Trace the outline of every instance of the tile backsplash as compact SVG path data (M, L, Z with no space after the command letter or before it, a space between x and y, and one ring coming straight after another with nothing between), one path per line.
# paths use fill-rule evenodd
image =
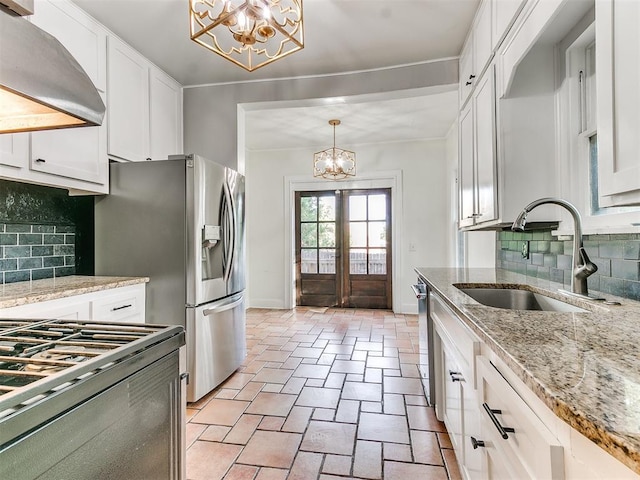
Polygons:
M497 266L501 268L535 277L546 279L563 284L568 289L571 283L573 239L563 240L554 236L548 231L516 232L504 231L498 233L497 248ZM613 234L609 235L583 235L583 243L589 257L598 266L598 271L587 280L589 289L640 301L640 234ZM527 243L529 251L529 258L522 258L523 243Z
M75 225L48 225L0 224L0 262L2 278L2 283L10 283L14 282L66 276L75 274Z
M36 185L23 184L0 179L0 280L3 284L78 274L89 275L93 274L93 224L93 197L70 197L66 190Z

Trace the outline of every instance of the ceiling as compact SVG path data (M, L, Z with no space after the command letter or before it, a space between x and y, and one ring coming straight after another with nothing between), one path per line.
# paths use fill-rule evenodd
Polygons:
M303 50L250 73L189 40L188 0L72 0L78 5L183 85L188 86L306 76L327 75L384 68L458 56L480 0L304 0L305 46ZM423 138L442 137L455 118L457 100L451 91L421 98L425 93L415 92L410 98L372 99L343 99L340 104L281 106L271 105L247 112L246 136L248 148L294 148L303 145L320 145L333 138L327 117L343 119L343 124L337 128L337 140L352 144L408 139L419 135ZM264 109L275 109L268 115L264 115Z

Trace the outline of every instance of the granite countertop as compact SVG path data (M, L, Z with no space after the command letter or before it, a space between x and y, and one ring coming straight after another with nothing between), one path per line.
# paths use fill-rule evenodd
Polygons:
M149 277L123 277L101 276L75 276L70 276L4 284L0 290L0 309L13 307L27 304L62 298L120 287L149 282Z
M621 302L620 306L610 306L566 296L556 292L563 285L497 269L417 268L415 270L431 287L462 319L515 373L556 415L637 473L640 473L640 302L603 294L606 299ZM499 284L503 286L527 284L527 288L581 307L590 311L577 313L506 310L482 305L460 291L454 285L471 283Z

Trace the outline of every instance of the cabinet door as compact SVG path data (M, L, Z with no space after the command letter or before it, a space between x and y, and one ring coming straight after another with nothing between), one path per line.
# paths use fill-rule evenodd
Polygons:
M170 77L155 67L151 67L149 79L150 95L150 155L153 160L165 159L170 155L183 153L182 140L182 87Z
M513 23L517 15L525 4L525 0L493 0L492 11L492 37L493 49L497 48L505 37L509 29Z
M490 0L485 0L479 8L474 26L473 40L474 56L474 70L473 72L477 79L480 78L493 55L492 30L492 5Z
M105 120L102 126L75 128L36 132L31 133L31 147L30 168L35 171L101 184L106 184L108 173L108 159L106 153L106 140L107 128ZM46 0L36 2L33 22L41 28L56 37L70 52L85 70L99 90L104 90L106 83L105 69L106 65L106 34L96 23L91 20L80 10L65 2L52 3Z
M456 452L463 452L462 406L462 393L461 384L463 380L460 367L447 342L442 340L442 364L444 368L444 374L443 378L444 388L444 419L451 441Z
M477 86L473 98L474 120L474 139L476 170L477 205L476 218L476 224L497 219L496 142L495 102L494 93L494 76L493 67L489 68Z
M459 210L459 226L463 227L474 225L475 205L474 182L474 152L473 129L473 113L471 102L460 114L459 133L459 170L458 177L459 199L460 203Z
M473 45L473 32L471 32L469 37L461 52L459 62L459 102L461 107L466 103L473 88L475 76L473 70L474 70L473 53L474 52Z
M640 14L640 2L624 0L597 0L596 5L597 112L598 134L598 172L599 190L602 206L640 204L640 163L637 158L640 147L640 91L637 86L640 82L640 30L637 25Z
M137 52L114 36L110 36L108 40L108 140L108 154L118 158L133 161L141 161L150 157L149 142L149 62Z
M31 18L32 22L40 28L57 38L74 57L86 72L98 90L106 92L106 32L94 21L81 10L69 1L35 0L34 9L34 14Z
M19 168L27 166L29 154L29 133L18 133L16 134L0 134L0 166L7 166Z

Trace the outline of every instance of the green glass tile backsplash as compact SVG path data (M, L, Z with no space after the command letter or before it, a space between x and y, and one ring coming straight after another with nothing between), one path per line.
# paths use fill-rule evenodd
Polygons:
M504 269L564 284L567 289L571 282L573 240L561 240L548 232L517 232L505 231L498 234L497 251L497 266ZM587 280L590 289L640 301L640 234L617 234L615 235L584 235L583 240L584 247L591 259L598 267L598 271ZM522 242L529 242L529 258L522 258Z

